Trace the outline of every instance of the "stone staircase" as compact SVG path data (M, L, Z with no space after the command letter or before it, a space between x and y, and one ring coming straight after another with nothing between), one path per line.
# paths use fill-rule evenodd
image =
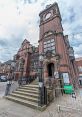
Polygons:
M42 106L38 106L39 98L39 88L38 87L40 86L33 84L28 84L30 85L25 85L20 87L15 91L10 94L11 95L6 96L6 99L13 101L17 103L19 103L26 106L36 109L43 111L46 107L45 105L41 107Z

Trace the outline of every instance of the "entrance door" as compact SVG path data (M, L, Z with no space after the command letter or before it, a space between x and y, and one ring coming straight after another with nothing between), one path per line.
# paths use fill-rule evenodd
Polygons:
M54 64L53 63L49 63L47 67L48 71L48 75L49 77L53 77L54 75Z

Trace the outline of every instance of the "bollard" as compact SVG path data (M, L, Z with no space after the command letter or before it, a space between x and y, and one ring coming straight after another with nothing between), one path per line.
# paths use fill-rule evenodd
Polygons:
M60 111L60 105L58 105L58 114Z
M11 84L7 84L5 94L6 97L9 93L10 91Z

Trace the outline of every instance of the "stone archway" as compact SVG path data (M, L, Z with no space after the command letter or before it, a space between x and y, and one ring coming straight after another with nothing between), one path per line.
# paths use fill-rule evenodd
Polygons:
M54 64L52 63L50 63L47 65L48 77L53 77L54 75Z
M43 63L43 67L44 65L43 70L43 74L44 78L48 78L49 77L48 68L48 67L52 67L51 66L53 67L49 69L53 69L53 73L55 70L55 59L49 59L51 60L45 59ZM54 72L53 75L54 77ZM52 63L53 65L51 65ZM54 65L54 69L53 68ZM52 76L51 74L50 76Z

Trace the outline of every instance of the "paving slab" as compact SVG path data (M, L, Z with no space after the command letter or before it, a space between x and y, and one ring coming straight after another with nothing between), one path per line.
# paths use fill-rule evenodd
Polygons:
M54 101L48 106L46 110L42 112L38 110L33 109L14 102L7 100L2 97L0 97L0 117L80 117L82 116L82 112L79 112L78 109L82 110L82 94L81 96L82 89L81 89L77 91L76 96L76 100L74 97L73 99L71 95L67 95L65 94L62 96L61 94L60 97L54 99ZM58 105L61 105L60 111L58 113ZM69 107L72 109L67 109L67 107ZM74 109L75 107L75 111Z

